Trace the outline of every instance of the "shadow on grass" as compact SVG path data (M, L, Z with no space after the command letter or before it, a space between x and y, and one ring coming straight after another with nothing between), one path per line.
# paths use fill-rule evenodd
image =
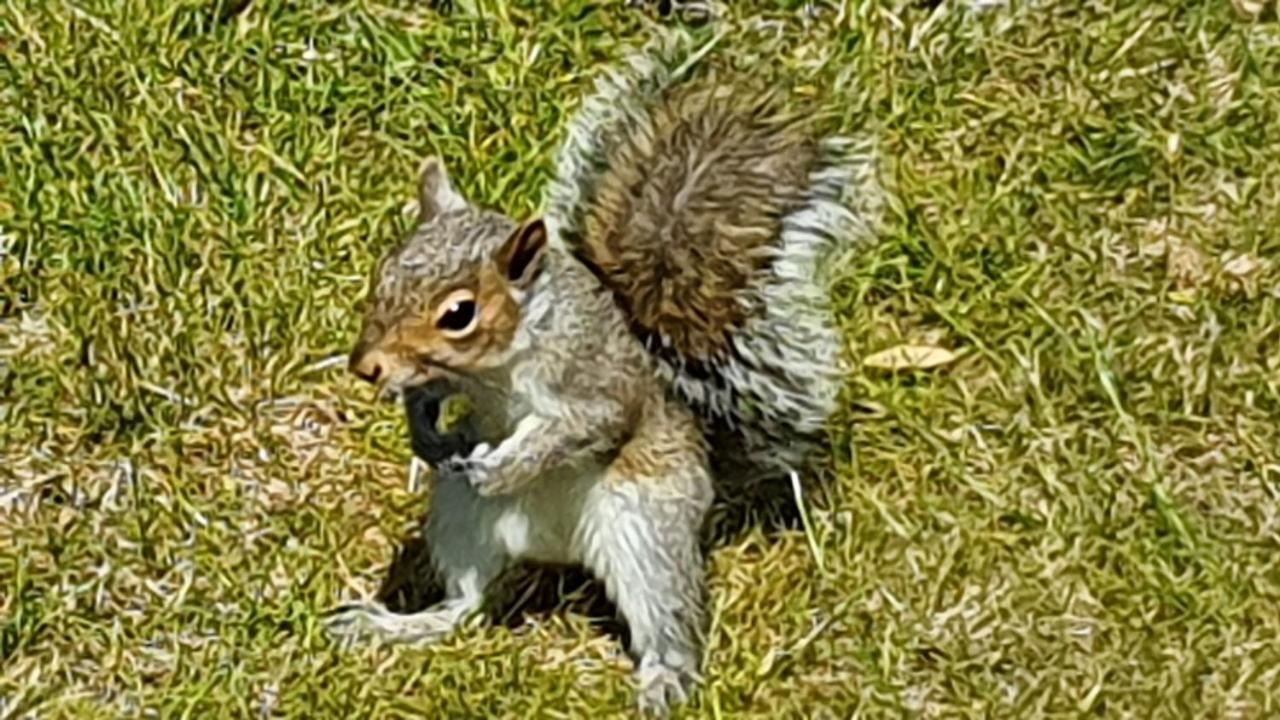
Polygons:
M490 607L490 616L495 623L514 629L531 620L567 613L583 616L603 633L627 643L626 627L617 617L614 605L607 597L603 585L582 568L549 566L527 563L516 567L500 581L501 587L492 595L499 599ZM802 529L801 518L786 485L760 485L758 491L743 493L737 488L731 500L718 500L708 515L702 544L707 552L740 542L745 535L760 529L766 536ZM431 569L428 543L416 531L401 538L394 558L377 593L377 599L395 613L413 613L442 600L443 592Z

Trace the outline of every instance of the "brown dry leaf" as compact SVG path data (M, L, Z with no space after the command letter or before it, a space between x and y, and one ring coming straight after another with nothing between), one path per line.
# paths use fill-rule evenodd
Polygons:
M893 370L929 369L948 364L956 359L956 354L944 348L924 345L900 345L872 354L863 360L864 367Z

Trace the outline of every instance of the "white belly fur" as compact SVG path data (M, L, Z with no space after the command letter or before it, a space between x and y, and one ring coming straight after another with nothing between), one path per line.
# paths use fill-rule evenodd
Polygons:
M585 508L590 504L593 496L604 490L600 486L604 478L606 468L594 466L565 467L536 480L521 492L509 497L477 499L487 506L481 514L488 517L493 537L511 558L558 564L577 564L583 561L582 550L579 545Z

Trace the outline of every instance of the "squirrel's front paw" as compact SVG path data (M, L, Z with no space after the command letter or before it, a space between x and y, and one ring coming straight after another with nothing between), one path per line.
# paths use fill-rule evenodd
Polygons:
M455 476L465 481L482 497L494 497L510 494L523 486L525 481L518 463L511 462L510 458L499 449L483 443L465 457L455 457L442 464L440 470L446 474Z
M482 442L468 456L452 458L441 465L441 471L463 478L479 495L487 497L504 494L507 489L507 484L503 479L503 474L492 447Z
M494 454L479 460L475 465L470 478L472 486L481 497L494 497L512 494L523 487L526 482L526 476L520 473L521 467Z

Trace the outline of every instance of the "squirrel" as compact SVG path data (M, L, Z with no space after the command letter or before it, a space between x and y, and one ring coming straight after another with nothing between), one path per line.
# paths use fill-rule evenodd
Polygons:
M689 696L699 681L707 611L700 531L719 488L814 468L827 457L825 432L845 376L842 343L828 299L829 269L872 233L879 194L873 154L865 142L818 133L812 112L785 109L787 98L738 74L726 80L687 34L664 34L598 80L567 128L541 214L521 222L471 203L455 189L441 160L430 156L419 168L417 225L406 241L380 259L373 273L363 324L348 366L354 374L405 400L415 453L434 465L431 506L422 529L444 600L418 613L396 614L378 602L343 606L327 622L339 638L425 643L443 638L492 602L499 575L518 561L581 565L601 579L629 629L641 708L660 715ZM444 396L458 390L470 397L473 411L456 434L441 433L434 425Z

